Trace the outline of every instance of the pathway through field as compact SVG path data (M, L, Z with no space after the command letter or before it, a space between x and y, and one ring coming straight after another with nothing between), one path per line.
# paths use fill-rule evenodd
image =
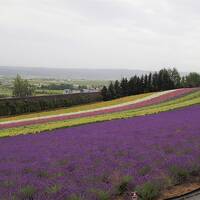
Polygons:
M172 199L175 200L200 200L200 190L199 190L197 191L196 191L187 195L182 196L182 197Z

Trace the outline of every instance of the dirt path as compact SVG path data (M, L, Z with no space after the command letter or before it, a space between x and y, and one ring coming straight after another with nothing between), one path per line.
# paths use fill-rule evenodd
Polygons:
M177 198L172 199L175 200L200 200L200 190L193 192L189 194L187 194Z
M160 200L200 200L200 184L198 181L193 183L188 183L181 185L176 186L169 189L164 192L163 193L159 199Z

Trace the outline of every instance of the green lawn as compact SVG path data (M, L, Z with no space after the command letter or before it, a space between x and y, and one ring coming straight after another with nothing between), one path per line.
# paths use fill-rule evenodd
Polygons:
M0 97L7 97L12 96L12 90L10 88L0 85Z
M58 109L51 111L40 112L36 113L26 114L16 116L0 118L0 122L6 121L10 121L23 119L39 117L46 116L61 114L73 112L83 111L92 109L105 107L108 106L116 105L140 99L144 97L146 97L152 94L153 93L147 93L145 94L135 95L121 98L110 101L93 103L84 105L69 107L71 108L66 108Z
M99 122L117 119L128 118L137 116L141 116L151 114L167 111L197 104L200 104L200 91L199 91L192 93L180 98L155 105L144 107L138 109L109 114L96 116L92 117L81 118L64 121L50 122L50 123L34 125L23 127L14 128L2 130L0 134L0 137L12 136L16 135L25 134L38 133L40 132L54 130L54 129L70 127L85 124Z
M38 88L35 92L36 97L37 96L42 95L58 95L63 94L63 90L51 90L43 89L45 90L39 89Z

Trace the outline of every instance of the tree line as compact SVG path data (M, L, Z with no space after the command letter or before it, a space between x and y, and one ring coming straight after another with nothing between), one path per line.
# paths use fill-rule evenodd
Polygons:
M103 97L103 100L109 100L126 96L139 94L149 92L154 92L167 90L180 88L187 87L200 87L200 74L196 73L197 72L192 72L185 76L181 76L177 69L176 68L170 69L163 68L160 71L147 74L140 76L135 75L129 79L125 78L122 78L121 81L117 80L113 82L110 83L107 87L105 86L102 88L101 93Z
M82 93L72 94L60 95L42 96L36 97L38 96L28 97L24 97L10 98L0 99L0 116L4 116L15 115L25 113L37 112L66 107L70 107L72 106L84 104L97 102L98 101L102 101L102 96L101 94L97 92L98 93Z

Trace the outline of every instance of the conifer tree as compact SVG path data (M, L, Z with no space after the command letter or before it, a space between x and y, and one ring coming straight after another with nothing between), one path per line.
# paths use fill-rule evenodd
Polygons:
M120 84L118 80L116 80L114 84L114 87L116 95L117 98L121 96L121 91Z

